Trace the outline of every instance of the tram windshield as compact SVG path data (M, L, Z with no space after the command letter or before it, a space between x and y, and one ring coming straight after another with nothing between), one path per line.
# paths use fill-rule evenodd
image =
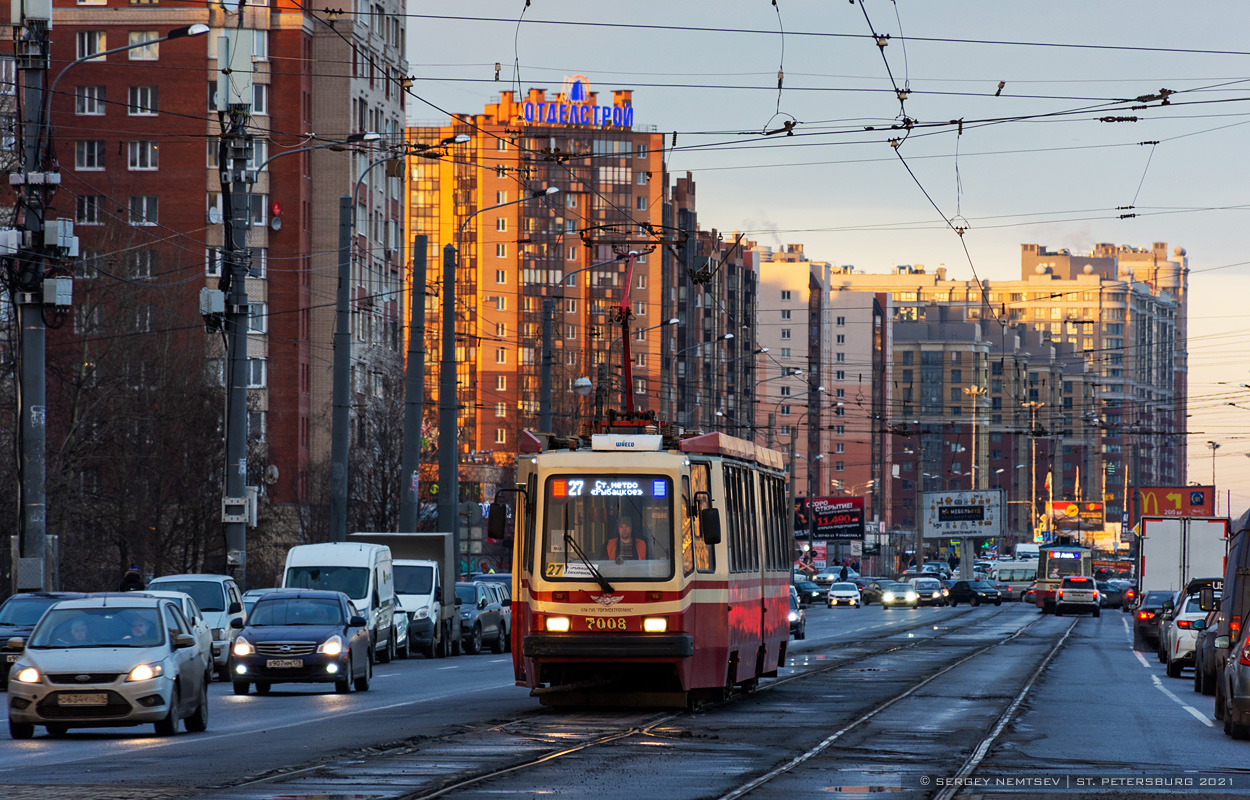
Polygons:
M1037 573L1039 578L1060 579L1068 575L1091 576L1091 555L1089 550L1081 549L1043 549L1040 554L1039 565Z
M594 581L594 570L610 581L668 579L673 573L673 486L670 477L652 474L578 474L550 476L546 481L542 536L543 574L547 580Z

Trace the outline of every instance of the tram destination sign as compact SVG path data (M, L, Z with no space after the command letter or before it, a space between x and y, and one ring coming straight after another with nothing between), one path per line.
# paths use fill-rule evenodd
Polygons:
M818 497L814 498L795 498L795 538L828 541L864 541L864 511L865 501L863 497Z
M1004 499L1002 490L977 490L969 491L925 492L922 496L922 537L936 539L970 537L985 538L1002 536L1003 532L1003 519Z

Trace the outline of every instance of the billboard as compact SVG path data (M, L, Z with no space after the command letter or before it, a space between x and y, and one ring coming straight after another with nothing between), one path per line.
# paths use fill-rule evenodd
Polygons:
M924 538L996 537L1003 535L1003 519L1004 499L1002 490L971 490L967 491L925 492L922 496L922 534Z
M1046 505L1049 521L1049 529L1056 534L1083 532L1100 532L1104 530L1105 522L1105 508L1102 502L1051 501Z
M800 539L809 538L813 540L832 541L862 541L864 537L864 510L865 502L863 497L818 497L814 498L796 498L795 503L795 538Z
M1130 527L1134 526L1139 518L1145 516L1177 517L1190 516L1214 516L1215 491L1213 486L1176 486L1172 487L1132 487L1130 496L1134 502L1129 502L1130 518Z

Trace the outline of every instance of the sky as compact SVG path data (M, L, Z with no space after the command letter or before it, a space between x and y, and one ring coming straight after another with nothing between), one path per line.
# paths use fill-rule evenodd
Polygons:
M1250 288L1250 250L1247 245L1250 109L1250 3L1213 0L1194 5L1135 0L1022 3L914 0L815 3L790 0L631 0L621 3L543 0L477 0L452 4L408 0L408 55L413 83L408 122L445 122L449 113L478 112L507 88L560 90L565 76L586 75L593 92L632 88L635 124L678 136L667 161L671 175L694 174L701 227L740 232L763 245L802 243L809 258L880 273L902 264L944 265L953 279L1009 280L1019 278L1021 243L1088 252L1098 242L1149 248L1155 241L1185 248L1189 261L1189 480L1218 485L1218 513L1238 515L1250 505L1250 388L1250 317L1241 308ZM773 133L788 120L795 136Z

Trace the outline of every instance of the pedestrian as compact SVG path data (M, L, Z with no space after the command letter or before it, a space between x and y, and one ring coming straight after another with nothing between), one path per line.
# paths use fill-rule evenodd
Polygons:
M848 574L848 570L847 566L843 565L840 570L839 575L839 581L846 581Z
M134 591L143 591L146 587L144 579L137 565L131 564L121 580L119 587L119 591L123 592Z
M909 560L908 568L913 568L917 565L917 561L914 555Z

